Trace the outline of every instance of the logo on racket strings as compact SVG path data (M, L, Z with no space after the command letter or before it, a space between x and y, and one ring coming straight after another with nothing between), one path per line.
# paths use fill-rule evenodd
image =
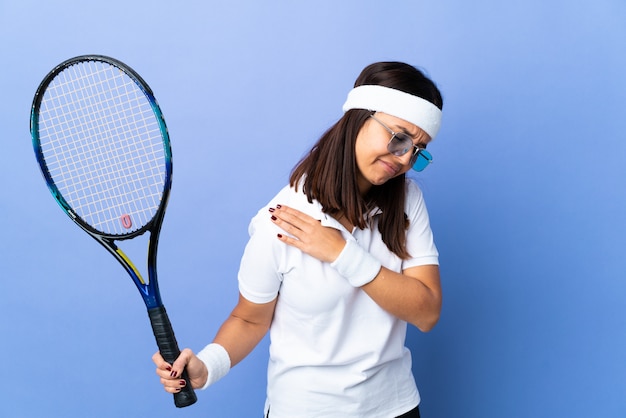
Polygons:
M130 215L126 214L123 214L120 218L121 225L126 229L130 229L132 226L132 221Z

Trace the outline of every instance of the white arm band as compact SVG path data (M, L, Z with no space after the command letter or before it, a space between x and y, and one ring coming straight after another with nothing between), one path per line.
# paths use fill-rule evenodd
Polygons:
M197 356L206 366L208 371L208 378L206 383L201 389L205 389L223 377L229 372L231 365L230 357L224 347L215 343L211 343L198 353Z
M354 240L348 240L345 246L335 261L331 263L331 266L347 279L350 284L355 287L360 287L372 281L378 274L382 266L378 260L364 249Z

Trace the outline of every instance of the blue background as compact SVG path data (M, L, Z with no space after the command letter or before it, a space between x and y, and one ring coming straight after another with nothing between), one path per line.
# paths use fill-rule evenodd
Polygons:
M178 411L155 377L151 356L156 349L141 297L119 265L65 216L48 193L33 154L29 131L30 104L38 83L53 66L70 57L90 53L109 55L128 63L150 83L162 107L173 140L174 186L161 237L159 267L161 291L180 344L198 350L209 342L237 300L236 275L250 217L283 186L294 163L341 114L341 104L363 66L378 60L402 60L426 69L441 88L445 101L443 129L430 147L436 162L417 178L425 193L440 254L445 303L439 325L427 335L411 328L408 335L425 418L626 417L626 194L623 187L626 176L626 4L623 0L425 1L234 1L226 2L160 1L0 0L0 119L1 125L0 268L0 417L261 417L264 395L267 339L223 380L200 395L198 404Z

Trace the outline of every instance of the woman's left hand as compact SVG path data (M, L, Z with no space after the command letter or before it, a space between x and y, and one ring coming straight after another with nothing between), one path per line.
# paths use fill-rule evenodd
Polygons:
M340 231L334 228L322 226L320 221L295 209L282 205L278 205L274 208L270 208L271 218L272 222L281 228L289 235L279 234L278 238L287 244L297 248L307 254L324 262L331 263L336 259L345 246L346 241L342 236Z

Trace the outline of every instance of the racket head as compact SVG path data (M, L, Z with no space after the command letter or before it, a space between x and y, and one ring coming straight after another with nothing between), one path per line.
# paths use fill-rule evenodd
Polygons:
M31 109L31 134L36 157L48 187L56 201L71 219L92 235L116 240L132 238L155 226L159 228L167 204L172 177L172 158L169 134L160 108L148 84L130 67L116 59L100 55L83 55L66 60L57 66L43 79L36 92Z

